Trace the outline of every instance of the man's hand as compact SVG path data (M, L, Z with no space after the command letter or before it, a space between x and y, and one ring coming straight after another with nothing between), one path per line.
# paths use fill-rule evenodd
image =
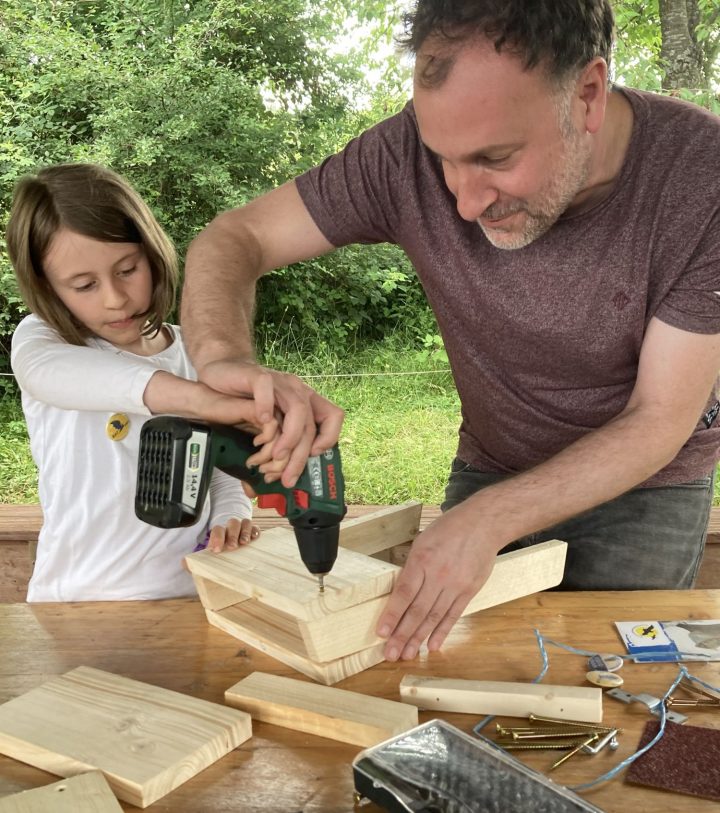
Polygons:
M428 647L431 651L439 649L453 626L471 599L483 585L492 571L496 554L495 547L482 544L482 535L468 523L458 524L459 506L435 521L415 539L405 566L399 576L387 605L377 624L377 635L389 638L385 648L385 658L390 661L414 658L424 640L429 636Z
M273 458L277 460L287 457L287 464L283 469L281 479L284 487L293 487L304 469L309 456L319 454L337 443L344 416L344 411L313 390L296 376L265 368L251 362L223 360L211 362L199 371L200 380L218 392L254 399L256 423L263 425L270 423L276 413L280 413L282 426L280 436L273 442ZM273 480L278 475L271 469L259 468Z

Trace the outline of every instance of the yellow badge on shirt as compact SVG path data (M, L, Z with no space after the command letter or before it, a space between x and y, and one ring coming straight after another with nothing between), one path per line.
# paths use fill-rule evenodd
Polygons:
M127 415L120 413L114 413L108 420L106 427L106 433L109 438L114 441L121 441L127 436L130 426L130 421Z

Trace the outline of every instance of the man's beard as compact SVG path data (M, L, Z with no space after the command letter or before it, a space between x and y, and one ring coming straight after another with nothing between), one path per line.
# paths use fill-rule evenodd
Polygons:
M574 128L568 114L561 122L563 146L556 164L556 169L545 188L532 203L521 201L498 202L488 207L482 215L487 218L499 219L515 212L525 213L524 223L520 231L497 229L492 229L478 220L478 224L490 243L496 248L510 250L523 248L547 232L566 210L583 187L590 173L590 150L579 133Z

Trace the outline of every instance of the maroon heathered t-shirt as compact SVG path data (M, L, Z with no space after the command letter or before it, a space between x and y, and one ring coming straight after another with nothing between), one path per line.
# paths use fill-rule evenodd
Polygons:
M495 249L476 224L461 220L438 161L421 143L412 105L351 141L344 150L297 179L297 187L314 221L332 244L391 242L401 246L412 261L438 320L462 404L458 455L472 466L487 472L517 473L540 463L622 412L635 384L639 355L648 321L655 316L671 326L702 334L720 333L720 118L698 107L658 95L615 88L626 95L635 113L631 143L616 186L607 198L589 211L560 219L546 234L519 250ZM720 454L720 418L708 429L701 420L676 459L643 485L682 483L709 474Z

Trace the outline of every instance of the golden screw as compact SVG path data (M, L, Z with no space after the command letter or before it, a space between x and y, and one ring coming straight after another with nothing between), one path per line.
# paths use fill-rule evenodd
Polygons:
M586 741L578 745L551 766L550 771L558 767L578 752L582 750L583 747L591 745L599 739L598 733L593 733Z
M580 721L563 720L554 718L550 718L539 716L534 714L530 714L528 719L532 722L549 723L562 726L570 726L597 731L609 731L613 729L610 727L592 723Z

